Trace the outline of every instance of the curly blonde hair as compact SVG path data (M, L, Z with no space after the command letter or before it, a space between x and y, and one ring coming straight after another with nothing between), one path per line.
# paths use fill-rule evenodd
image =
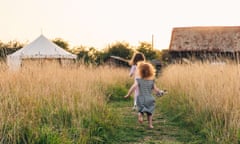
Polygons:
M155 68L151 63L142 61L137 64L137 69L139 76L143 79L154 79L156 73L156 69Z

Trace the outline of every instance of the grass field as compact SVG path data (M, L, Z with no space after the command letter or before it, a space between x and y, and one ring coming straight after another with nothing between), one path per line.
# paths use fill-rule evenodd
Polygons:
M114 127L118 123L118 118L107 108L108 94L108 89L111 85L120 84L127 82L124 69L113 69L109 67L100 67L96 68L91 66L87 67L85 66L64 68L54 64L50 64L43 67L34 66L21 68L21 70L12 72L4 70L0 72L0 125L0 143L94 143L103 142L107 139Z
M105 143L191 143L238 143L240 138L239 129L239 67L236 65L216 65L202 64L180 65L170 65L163 70L159 78L155 79L157 84L161 89L166 89L170 92L162 98L157 98L157 103L154 118L155 129L151 130L147 129L145 124L141 125L137 124L136 112L131 111L132 100L127 100L123 98L133 81L128 75L128 69L104 66L100 67L85 66L62 67L52 64L42 67L33 65L14 72L7 71L3 65L0 71L0 143L23 144L33 143L40 144L46 143L50 144L61 143L67 144L78 143L86 144Z
M240 89L240 81L239 83L240 73L239 75L240 70L238 65L230 64L219 65L207 64L193 64L189 65L173 65L166 68L162 74L161 80L164 87L171 90L169 95L168 100L163 108L174 117L175 117L176 121L179 120L183 121L182 125L190 126L191 131L201 135L211 143L239 143L239 124L240 116L239 109L240 109L239 105L240 99L239 95Z

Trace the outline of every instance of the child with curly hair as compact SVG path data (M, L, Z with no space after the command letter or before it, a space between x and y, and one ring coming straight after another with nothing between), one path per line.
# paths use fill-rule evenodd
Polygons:
M137 65L137 72L139 76L129 90L126 96L124 96L124 98L128 98L138 87L137 103L138 113L138 119L139 123L142 123L143 121L143 116L145 112L147 116L148 124L149 128L153 128L152 120L155 107L155 98L152 94L152 90L156 92L156 94L160 94L162 91L157 88L154 82L155 75L155 71L156 71L154 67L151 63L145 62L139 62Z

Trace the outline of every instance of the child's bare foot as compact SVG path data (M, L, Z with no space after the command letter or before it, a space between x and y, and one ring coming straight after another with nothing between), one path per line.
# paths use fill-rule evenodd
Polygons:
M137 109L137 106L135 104L132 109L134 111L138 110Z
M149 125L149 128L151 129L155 128L151 125Z
M141 113L138 114L138 119L139 123L141 123L142 125L143 121L143 117Z

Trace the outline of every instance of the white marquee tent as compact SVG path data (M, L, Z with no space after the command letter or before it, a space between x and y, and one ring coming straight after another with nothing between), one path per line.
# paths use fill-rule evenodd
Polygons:
M10 69L19 69L21 65L23 59L76 59L77 57L77 56L69 52L58 46L54 43L48 40L45 36L41 35L39 37L32 42L26 46L7 56L7 63Z

